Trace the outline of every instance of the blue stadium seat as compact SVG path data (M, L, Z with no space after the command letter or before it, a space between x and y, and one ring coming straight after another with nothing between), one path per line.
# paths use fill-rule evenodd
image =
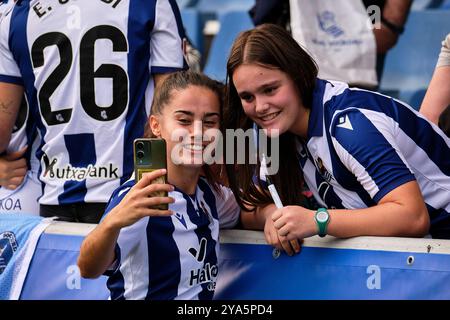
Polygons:
M421 88L423 89L411 90L404 90L399 92L398 95L398 99L405 102L418 111L419 110L422 103L424 97L426 93L426 88Z
M431 4L432 0L414 0L411 6L411 10L421 10L428 9L430 4Z
M198 0L176 0L177 4L180 9L182 9L195 6Z
M449 9L450 7L450 0L413 0L413 2L411 6L411 10L415 10L415 11L419 10L434 9Z
M200 17L199 13L196 9L192 8L185 8L181 10L181 15L186 34L191 41L194 46L203 54L203 28Z
M231 11L220 16L219 20L220 24L220 29L218 33L213 39L207 61L203 72L212 78L220 81L224 81L226 77L226 62L233 42L240 32L246 30L253 28L253 23L247 11Z
M400 92L404 92L403 96L412 98L414 95L409 93L421 90L426 90L433 74L441 46L442 41L450 30L450 11L442 10L424 10L422 11L412 11L405 27L405 32L400 38L396 46L391 50L387 54L382 78L380 82L380 91L390 93L394 91ZM404 100L408 103L412 102Z
M430 4L428 5L428 9L440 9L443 4L446 1L444 0L430 0Z
M450 0L445 0L447 1L444 1L440 7L439 8L439 9L450 10Z
M254 5L255 1L253 0L198 0L195 6L200 12L204 21L208 20L212 20L219 19L220 15L225 14L231 11L247 11Z

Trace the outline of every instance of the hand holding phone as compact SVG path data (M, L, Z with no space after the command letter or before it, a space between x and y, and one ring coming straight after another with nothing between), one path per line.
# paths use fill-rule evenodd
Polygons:
M166 144L164 139L150 138L141 138L134 141L134 160L135 178L137 183L142 178L143 173L151 172L160 169L167 169L166 156ZM167 174L152 181L152 184L167 184ZM168 197L168 192L158 192L150 195L153 197ZM162 204L152 207L157 209L166 210L168 209L168 204Z

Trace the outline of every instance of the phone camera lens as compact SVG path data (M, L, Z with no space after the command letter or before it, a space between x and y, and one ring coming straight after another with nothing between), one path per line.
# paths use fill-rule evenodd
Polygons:
M144 157L144 152L142 151L138 151L137 154L137 158L139 159L143 159Z
M138 142L136 145L137 149L142 150L144 149L144 143L142 142Z

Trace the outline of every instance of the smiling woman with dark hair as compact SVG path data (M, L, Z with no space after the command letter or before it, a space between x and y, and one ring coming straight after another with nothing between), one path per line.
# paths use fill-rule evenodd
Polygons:
M240 34L233 44L227 67L227 81L226 128L249 128L255 123L265 131L269 137L280 135L280 171L272 178L285 207L277 210L258 179L250 179L259 168L248 164L229 167L234 173L230 178L231 187L244 207L258 207L257 214L266 219L266 236L269 243L328 234L338 237L350 237L363 235L421 237L429 233L436 238L450 238L450 140L436 127L408 106L389 97L365 90L349 88L345 83L318 79L316 66L313 60L284 29L274 25L266 24ZM303 179L322 207L315 212L301 206L300 189Z

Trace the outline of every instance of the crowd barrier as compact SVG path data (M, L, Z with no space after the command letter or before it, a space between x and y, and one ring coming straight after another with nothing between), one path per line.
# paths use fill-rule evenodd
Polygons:
M400 238L362 237L342 240L328 236L324 238L314 237L305 240L300 254L290 257L266 244L262 232L239 230L227 230L221 232L221 252L219 262L220 271L216 289L215 299L259 299L263 300L296 299L450 299L450 240ZM106 285L106 278L102 276L94 281L81 278L76 262L81 242L95 225L53 222L41 236L37 246L22 290L21 299L108 299L109 294Z

